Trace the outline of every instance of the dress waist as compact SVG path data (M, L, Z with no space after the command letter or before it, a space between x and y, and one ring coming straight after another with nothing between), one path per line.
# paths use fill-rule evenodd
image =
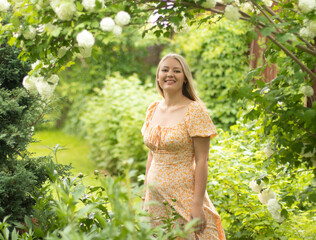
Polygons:
M172 154L169 152L160 151L158 152L154 152L153 155L153 160L152 164L157 165L182 165L180 166L188 165L192 165L194 162L194 154L191 152L177 152Z

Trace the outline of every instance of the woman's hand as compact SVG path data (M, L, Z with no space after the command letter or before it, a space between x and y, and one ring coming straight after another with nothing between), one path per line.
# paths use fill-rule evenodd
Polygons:
M191 211L191 219L199 218L199 222L197 226L197 230L194 232L198 234L203 233L206 227L206 219L205 214L203 209L203 205L193 205Z

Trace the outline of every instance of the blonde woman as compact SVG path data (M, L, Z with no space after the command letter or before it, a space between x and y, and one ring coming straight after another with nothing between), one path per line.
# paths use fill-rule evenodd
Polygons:
M146 189L143 199L145 208L151 216L152 225L161 225L161 218L167 217L165 206L172 206L180 216L179 224L184 224L195 218L199 219L200 223L192 239L209 240L223 240L225 237L220 218L206 191L208 168L209 146L211 137L215 137L217 133L215 128L204 105L196 95L193 85L193 79L188 65L184 58L177 54L169 54L162 58L157 68L156 81L157 90L163 97L162 101L153 102L148 108L144 125L142 131L145 145L149 148L149 152L146 167L145 183ZM156 202L156 204L146 204L150 202Z

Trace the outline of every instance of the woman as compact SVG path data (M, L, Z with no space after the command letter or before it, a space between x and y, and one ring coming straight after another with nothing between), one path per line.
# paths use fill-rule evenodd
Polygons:
M145 144L150 149L147 160L145 181L146 191L143 198L145 208L152 217L151 221L153 225L161 224L161 218L167 217L165 205L172 206L180 216L179 224L184 224L196 217L201 221L192 239L209 240L225 239L224 233L219 215L210 200L206 191L208 168L208 162L210 138L215 137L217 133L206 109L195 93L193 86L193 80L189 67L184 58L176 54L169 54L162 58L157 68L156 85L158 91L163 97L162 101L152 103L148 108L146 115L146 120L142 129ZM157 204L146 204L154 201Z

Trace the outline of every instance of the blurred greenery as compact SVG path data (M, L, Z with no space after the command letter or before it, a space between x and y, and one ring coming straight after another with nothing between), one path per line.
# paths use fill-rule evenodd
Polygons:
M76 176L81 172L85 176L83 180L87 185L95 185L98 181L95 180L94 170L98 169L97 168L96 163L89 158L88 157L89 152L90 148L86 140L82 139L77 136L75 136L63 133L61 130L47 130L35 131L34 138L36 142L31 143L28 148L28 151L34 154L34 156L38 156L49 155L54 156L53 152L53 148L59 143L59 149L57 152L57 159L53 158L56 163L68 165L69 163L73 167L71 171L74 176Z

